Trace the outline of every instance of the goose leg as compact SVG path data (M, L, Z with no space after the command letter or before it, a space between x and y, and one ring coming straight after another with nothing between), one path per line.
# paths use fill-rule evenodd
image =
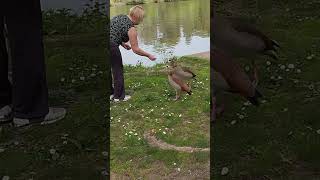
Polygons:
M176 90L176 98L174 100L176 101L180 98L181 92L180 90Z

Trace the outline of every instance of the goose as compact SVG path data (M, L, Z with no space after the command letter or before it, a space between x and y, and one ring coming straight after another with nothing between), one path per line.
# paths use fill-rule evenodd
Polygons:
M182 92L185 92L189 94L190 96L192 93L191 87L190 85L186 83L175 74L173 68L169 66L167 66L168 72L168 80L170 85L174 88L176 92L176 96L175 100L178 100L180 97Z
M235 53L237 52L242 55L256 53L270 56L274 59L278 59L277 54L277 49L281 47L276 41L270 38L254 26L238 18L224 17L215 15L213 18L214 28L213 35L214 45L220 49L227 51L229 53Z
M192 70L187 67L182 66L178 64L175 60L176 59L171 59L169 62L169 67L170 65L172 69L174 74L180 79L183 80L188 80L193 79L197 76L196 75Z
M235 18L218 16L214 13L213 20L214 27L213 36L213 45L217 48L233 56L240 57L256 54L266 55L276 60L278 60L277 51L280 46L276 41L270 38L254 26L250 24L239 18ZM255 84L259 83L258 82L258 69L256 64L254 60L252 62L254 77Z
M174 74L178 76L181 79L185 80L189 80L195 78L196 76L189 68L180 66L178 64L178 66L174 68Z
M212 55L213 63L211 63L211 82L212 96L215 97L219 93L226 92L235 93L240 95L244 97L254 105L259 107L259 99L262 95L253 84L248 76L237 62L233 61L232 58L221 51L215 49ZM220 112L223 112L224 108L223 106ZM216 109L216 114L217 113L218 109Z

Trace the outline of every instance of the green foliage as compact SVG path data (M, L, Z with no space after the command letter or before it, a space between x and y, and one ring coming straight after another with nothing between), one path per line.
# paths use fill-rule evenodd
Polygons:
M90 0L85 6L83 12L80 14L75 13L70 9L62 8L64 9L56 9L58 10L51 9L43 12L43 30L45 35L66 35L82 33L90 33L94 32L103 33L106 31L106 27L108 23L108 19L109 19L106 15L106 8L105 3L101 3L97 0Z

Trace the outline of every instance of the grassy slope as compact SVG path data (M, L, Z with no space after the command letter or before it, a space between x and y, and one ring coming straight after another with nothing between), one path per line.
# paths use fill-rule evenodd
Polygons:
M111 172L119 174L125 174L134 179L140 177L149 178L158 176L177 177L185 176L191 170L192 175L198 177L205 178L209 177L207 164L209 157L209 153L198 153L190 154L171 151L165 151L150 147L143 138L143 133L152 129L156 131L156 136L167 142L180 146L209 147L209 81L208 77L209 69L209 62L202 59L184 57L179 60L191 68L198 74L197 81L193 81L193 96L184 95L180 101L174 102L175 93L169 85L167 81L167 77L163 72L163 64L151 68L135 67L125 67L125 79L127 89L134 91L132 99L127 102L111 105ZM205 173L196 175L195 173L202 169ZM177 172L177 168L181 168L181 172Z
M38 179L103 179L101 173L106 167L105 157L102 152L106 151L106 143L107 143L105 118L107 101L106 94L106 66L104 36L98 35L77 35L79 36L61 37L52 37L45 40L45 49L50 99L50 104L60 106L66 107L68 111L67 117L62 121L55 124L41 127L35 126L25 130L17 129L7 126L3 127L3 131L0 138L0 148L6 148L4 152L0 153L0 177L7 175L14 179L19 179L23 180L31 178ZM57 158L50 154L49 149L55 149L60 156ZM93 72L97 76L88 78ZM79 80L82 76L86 78L84 81ZM77 80L71 84L72 79ZM60 78L65 78L63 83ZM15 145L14 142L20 142Z
M320 55L319 51L320 43L319 38L320 19L317 12L320 4L312 0L309 4L303 3L291 4L271 13L269 11L262 15L260 28L267 32L282 45L281 56L279 62L273 62L270 66L266 65L266 57L257 58L260 69L261 82L259 86L265 97L266 101L261 107L257 108L250 106L242 110L244 100L234 96L229 96L227 102L228 108L223 118L220 118L213 131L214 168L213 166L214 180L225 179L320 179L320 160L319 156L320 146L320 133L316 131L320 129L319 112L318 108L320 104L319 92L320 88L319 79ZM295 68L288 71L280 69L279 64L285 65L294 64ZM222 167L228 167L230 171L227 176L220 176ZM271 76L282 76L282 80L271 80ZM245 118L241 120L236 113L244 114ZM231 125L232 120L236 120L236 124ZM251 61L243 60L244 64ZM301 73L296 72L301 68ZM288 6L289 11L285 11Z

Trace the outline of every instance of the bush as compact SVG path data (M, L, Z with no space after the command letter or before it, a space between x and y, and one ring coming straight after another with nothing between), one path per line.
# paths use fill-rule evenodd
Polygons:
M92 32L103 33L106 31L106 25L108 24L109 20L106 14L106 10L105 3L101 3L97 0L90 0L85 6L83 11L79 15L70 9L62 8L64 9L56 9L58 10L51 9L43 12L43 31L45 35L65 35L81 33L88 33Z

